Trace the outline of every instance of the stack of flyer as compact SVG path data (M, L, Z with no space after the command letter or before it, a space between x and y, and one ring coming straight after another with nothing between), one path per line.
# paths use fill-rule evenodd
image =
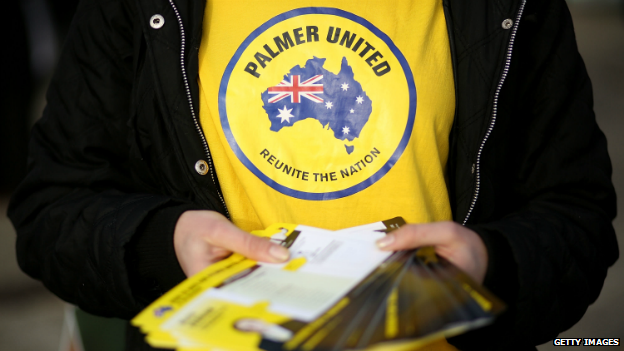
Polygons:
M210 266L198 274L186 280L153 303L133 319L132 323L145 333L147 342L154 347L185 351L216 350L222 351L291 350L312 351L385 348L400 350L410 349L490 323L504 308L503 303L446 260L435 255L432 248L384 253L375 246L376 241L405 223L401 217L337 231L331 231L301 225L275 224L264 230L251 233L288 247L291 253L290 261L282 264L260 263L236 254Z

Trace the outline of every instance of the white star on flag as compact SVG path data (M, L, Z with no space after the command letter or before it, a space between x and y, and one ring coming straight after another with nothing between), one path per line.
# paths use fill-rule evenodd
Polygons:
M354 113L354 109L350 109L350 113Z
M289 118L293 117L295 116L290 113L293 109L287 109L287 108L284 104L284 108L283 109L279 109L277 110L281 113L278 115L277 114L277 118L281 118L281 123L285 122L284 121L290 122Z
M343 91L347 91L349 88L349 86L346 82L342 84L341 87Z
M358 96L356 99L356 101L358 104L362 104L364 100L362 96Z
M327 109L331 109L333 107L333 103L331 101L327 101L325 105Z
M348 129L350 128L346 126L342 128L343 135L344 134L349 134L350 129Z

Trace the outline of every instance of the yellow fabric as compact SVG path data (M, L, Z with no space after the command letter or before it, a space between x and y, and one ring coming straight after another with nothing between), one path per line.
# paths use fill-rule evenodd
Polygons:
M444 175L448 152L448 140L455 106L450 51L441 0L399 1L260 1L229 0L225 1L208 1L205 14L203 38L200 49L199 75L200 93L200 122L207 138L228 209L235 224L248 231L264 228L274 222L291 222L332 229L343 228L400 216L413 223L449 220L451 215ZM226 67L247 37L255 30L274 17L294 9L312 6L336 8L364 19L389 38L406 59L413 75L417 98L416 117L409 143L397 161L383 177L364 189L349 196L324 201L303 199L284 194L269 186L242 163L225 136L219 114L219 90ZM354 179L353 185L371 176L370 172L359 179L354 178L376 164L380 157L363 169L364 158L375 147L387 157L396 145L384 145L388 140L400 140L401 126L390 126L385 122L407 115L405 75L395 57L373 33L356 24L353 31L379 47L379 52L384 55L375 64L387 59L393 69L377 80L364 60L372 51L361 59L356 52L331 44L341 52L335 54L329 53L325 34L329 26L348 28L350 20L334 15L307 15L278 23L264 32L240 59L232 74L228 91L228 119L240 113L238 128L250 127L246 135L239 133L236 140L242 148L252 145L246 153L256 167L271 167L267 155L259 155L269 143L271 155L296 168L309 171L307 183L293 177L261 171L276 179L292 189L321 193L344 188L341 184ZM344 150L349 141L334 138L334 131L312 119L298 121L291 127L267 134L270 116L263 110L260 95L268 86L277 84L296 62L303 67L307 59L334 55L337 59L327 60L324 67L336 74L340 69L340 55L347 58L355 73L355 77L372 100L373 111L359 138L353 140L355 151L350 155ZM290 47L262 68L252 55L257 51L270 58L261 44L268 44L273 51L277 51L272 38L286 31L294 38L293 28L301 27L302 40L307 40L305 28L311 23L318 26L320 41ZM320 167L332 162L337 181L313 182L313 167ZM265 80L258 87L252 86L259 80L244 70L246 63L254 61ZM361 160L360 172L341 178L340 170L347 170ZM235 100L229 94L244 94L249 87L249 81L254 92ZM318 153L325 147L333 148L329 156ZM386 141L383 134L369 137L377 130L390 134ZM303 153L298 144L307 144L309 151ZM231 111L248 105L254 107L246 110ZM276 137L282 137L281 142L270 144ZM310 166L316 158L321 163ZM390 84L400 85L401 89L395 88Z
M331 229L339 229L401 216L411 224L452 219L445 179L445 167L449 150L448 140L455 108L453 77L447 30L441 0L392 1L380 0L306 0L290 1L208 0L205 12L203 34L199 55L200 122L208 141L224 197L234 223L246 231L262 229L275 222L296 223ZM269 88L293 82L297 66L302 69L312 67L315 56L327 72L319 82L328 93L331 77L339 77L342 72L353 71L353 81L337 80L336 94L362 89L356 100L344 100L344 112L339 101L325 94L321 102L314 102L316 94L300 97L288 97L275 103L268 99L280 95L268 93ZM354 127L348 129L315 117L310 113L296 115L298 104L306 104L325 113L345 114L344 121L352 121ZM451 350L455 349L443 340L426 346L423 350ZM365 124L347 114L370 105L370 113L358 112L358 118L368 119ZM342 30L335 43L331 42L330 30L336 35L338 27ZM410 107L415 111L412 128L408 128L410 121ZM410 93L409 80L413 79L415 90ZM409 141L402 149L400 140ZM317 11L310 7L327 8ZM415 105L409 102L415 96Z

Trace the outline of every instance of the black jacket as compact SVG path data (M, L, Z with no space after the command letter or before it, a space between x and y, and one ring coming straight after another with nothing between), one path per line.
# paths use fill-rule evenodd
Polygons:
M25 272L40 280L58 296L94 314L131 318L152 300L184 278L173 251L172 235L176 220L187 209L212 209L227 215L203 133L197 121L198 95L198 58L205 2L201 0L82 0L48 93L45 114L33 129L30 146L29 173L13 197L8 213L18 232L17 247L19 264ZM590 81L576 47L570 15L563 0L491 0L443 0L451 45L456 92L456 109L447 172L454 219L476 231L486 243L490 262L485 284L511 306L495 325L453 340L460 347L508 349L510 344L526 348L547 341L577 322L599 294L609 266L619 257L611 221L615 215L615 197L605 139L594 119ZM149 22L153 14L162 14L166 24L155 30ZM195 170L197 160L206 160L211 167L205 176Z

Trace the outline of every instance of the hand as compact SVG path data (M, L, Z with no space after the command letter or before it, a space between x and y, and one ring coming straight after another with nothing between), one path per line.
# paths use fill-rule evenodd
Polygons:
M289 251L285 248L270 241L250 234L241 230L220 214L215 211L186 211L178 219L174 232L174 247L177 258L184 273L189 277L199 272L208 266L225 258L234 252L239 253L253 260L274 263L285 262L289 257Z
M483 283L487 269L488 261L487 249L480 236L473 231L454 222L447 221L424 224L412 224L403 226L385 237L377 241L377 245L383 250L391 251L411 249L426 246L433 246L437 254L451 262L461 269L479 283Z

